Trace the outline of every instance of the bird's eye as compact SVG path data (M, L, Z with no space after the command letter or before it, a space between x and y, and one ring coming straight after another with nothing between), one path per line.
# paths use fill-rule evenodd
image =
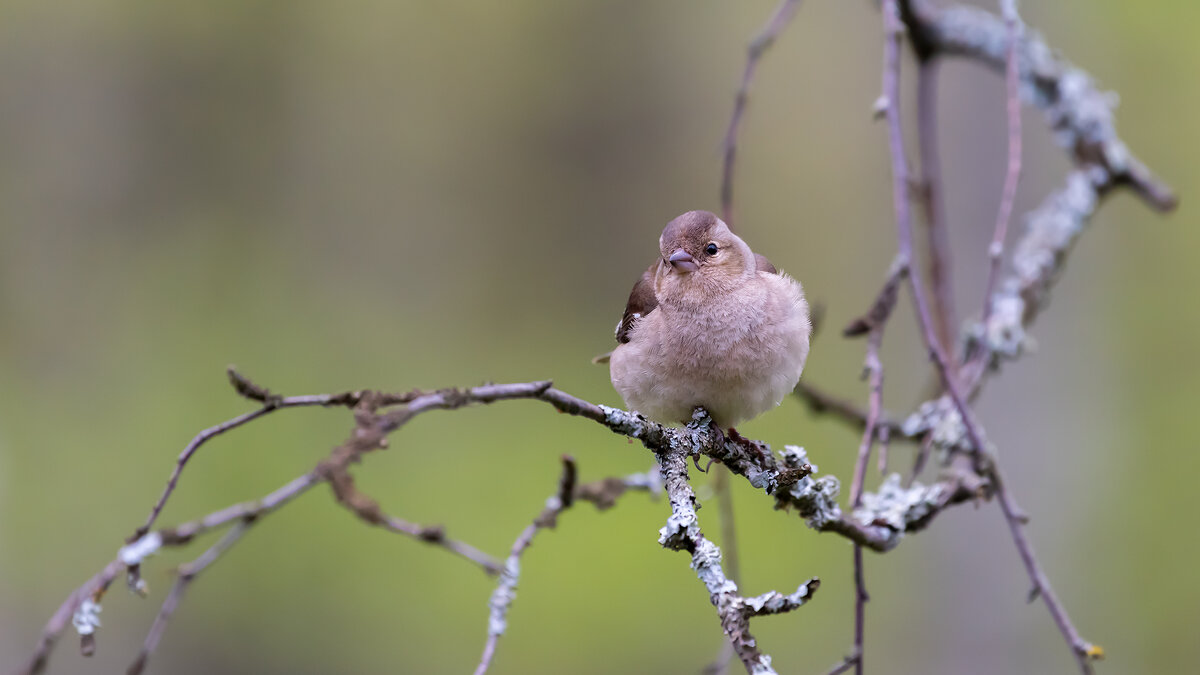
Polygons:
M706 254L710 256L715 255L718 251L718 247L716 243L709 243L705 249Z

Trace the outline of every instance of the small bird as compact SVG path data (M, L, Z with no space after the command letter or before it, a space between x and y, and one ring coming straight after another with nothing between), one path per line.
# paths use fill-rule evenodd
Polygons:
M642 275L633 288L615 335L618 345L610 356L610 379L628 407L656 421L671 424L690 421L694 408L703 407L719 428L730 429L774 407L797 385L808 353L811 328L809 311L800 283L777 270L764 256L756 254L718 216L706 211L689 211L668 223L659 238L660 257Z

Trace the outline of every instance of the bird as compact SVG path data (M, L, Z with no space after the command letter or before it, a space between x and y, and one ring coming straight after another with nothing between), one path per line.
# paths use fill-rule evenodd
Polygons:
M643 273L634 286L614 334L618 345L609 356L611 382L628 407L652 420L670 425L690 422L695 408L704 408L713 423L736 438L735 426L778 406L797 385L808 355L812 324L801 284L789 275L779 272L766 257L756 253L715 214L705 211L689 211L668 222L659 239L659 258Z

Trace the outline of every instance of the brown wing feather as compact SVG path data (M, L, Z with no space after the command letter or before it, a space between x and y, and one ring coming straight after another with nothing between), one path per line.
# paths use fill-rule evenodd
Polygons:
M623 316L617 327L615 336L618 343L628 343L630 339L630 333L637 322L656 308L658 303L654 290L654 281L656 269L660 262L656 261L641 276L631 291Z
M778 274L778 271L775 267L766 257L761 254L756 253L755 255L757 266L756 264L757 271L767 272L773 274Z

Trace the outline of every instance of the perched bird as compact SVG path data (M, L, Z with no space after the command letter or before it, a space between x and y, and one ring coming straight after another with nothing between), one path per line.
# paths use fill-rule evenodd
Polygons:
M703 406L717 426L727 429L777 406L797 384L808 353L811 328L808 307L799 282L777 270L765 257L758 255L717 216L705 211L690 211L669 222L659 238L660 255L635 284L616 332L617 346L610 356L611 381L629 407L656 421L670 424L690 421L694 408Z

